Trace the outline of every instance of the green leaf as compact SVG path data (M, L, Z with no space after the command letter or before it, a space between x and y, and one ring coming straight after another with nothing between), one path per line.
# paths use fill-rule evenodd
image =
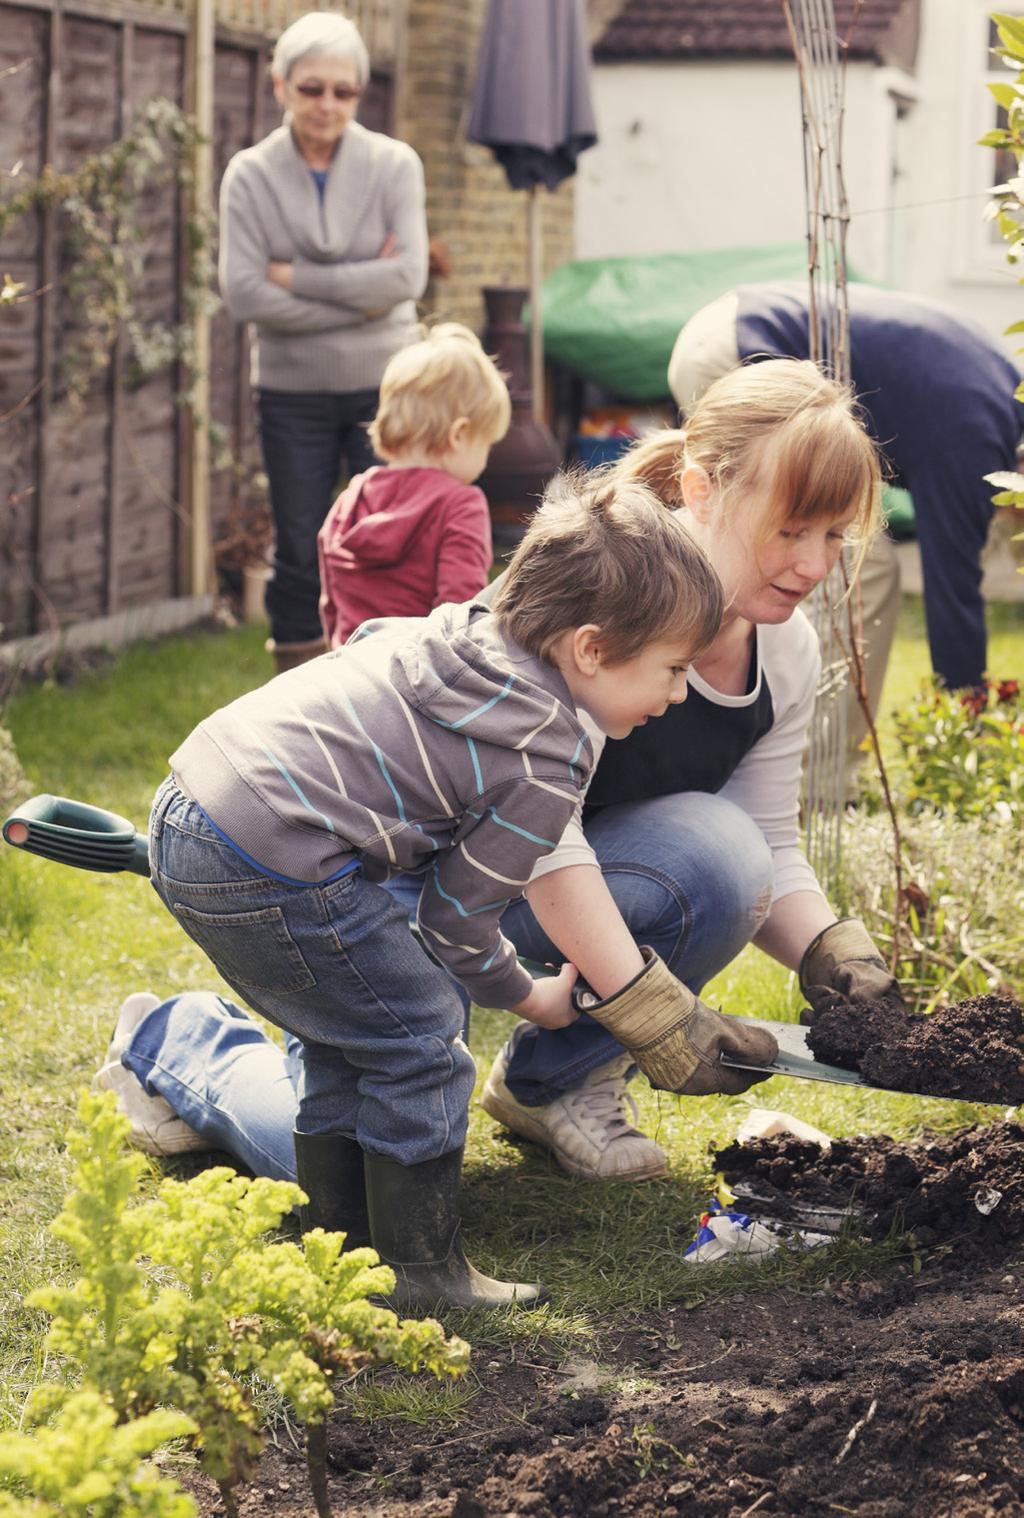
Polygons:
M986 87L1000 106L1009 111L1020 98L1020 90L1017 85L1007 82L999 82L997 83L988 83Z
M1011 49L1018 53L1024 53L1024 20L1017 16L1005 13L992 13L991 18L997 26L1000 38L1006 48Z

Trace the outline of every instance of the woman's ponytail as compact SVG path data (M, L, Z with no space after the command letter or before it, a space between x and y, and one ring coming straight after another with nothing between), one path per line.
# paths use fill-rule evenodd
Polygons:
M616 485L639 483L652 490L666 507L675 508L683 504L681 488L685 434L681 429L662 428L632 445L610 469L608 478Z

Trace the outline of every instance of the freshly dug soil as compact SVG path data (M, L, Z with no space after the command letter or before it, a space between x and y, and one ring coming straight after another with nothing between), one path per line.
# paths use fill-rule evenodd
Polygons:
M982 995L923 1016L908 1014L900 1004L880 1004L870 1008L853 1008L842 998L819 1010L808 1034L808 1043L817 1060L861 1072L870 1084L891 1089L980 1102L1017 1104L1024 1101L1024 1008L1006 996Z
M1024 1518L1024 1126L1009 1122L914 1146L871 1137L834 1142L830 1155L781 1137L721 1156L731 1182L797 1207L809 1200L843 1213L855 1201L877 1234L898 1214L925 1241L947 1247L906 1257L881 1280L844 1281L839 1272L812 1294L768 1289L687 1309L671 1304L638 1320L615 1316L599 1326L599 1343L573 1364L540 1342L475 1351L471 1374L480 1390L458 1426L442 1428L337 1415L329 1430L330 1493L337 1518L752 1518L756 1515L826 1518L845 1513L875 1518ZM301 1453L281 1431L239 1502L241 1518L304 1518L311 1513ZM206 1518L222 1513L213 1488L199 1477L189 1480Z
M1024 1123L1004 1122L985 1127L973 1126L939 1140L908 1145L880 1135L833 1140L829 1151L785 1135L728 1146L715 1160L744 1208L757 1217L775 1217L813 1228L812 1219L845 1223L872 1238L884 1238L894 1231L911 1231L922 1248L955 1239L957 1249L946 1259L959 1266L966 1260L997 1259L1024 1244Z

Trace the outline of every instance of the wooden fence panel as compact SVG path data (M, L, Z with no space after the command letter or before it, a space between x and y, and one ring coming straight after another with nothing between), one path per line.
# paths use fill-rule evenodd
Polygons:
M220 44L215 52L214 121L214 184L217 197L225 168L233 155L263 135L264 50ZM232 454L242 465L255 457L255 433L249 381L249 350L246 329L221 309L212 321L210 391L211 418L216 426L224 429ZM232 517L239 500L239 480L230 470L219 470L211 474L211 519L214 542L219 542L231 531Z
M116 569L116 591L109 610L172 596L188 587L179 584L177 548L182 492L180 445L183 419L178 399L181 378L175 369L166 369L139 383L129 371L124 377L118 429L117 494L112 540ZM179 292L182 257L183 201L175 183L165 183L146 190L142 203L142 219L145 227L144 270L136 301L140 318L173 327L183 316ZM136 25L131 31L131 53L127 76L126 121L146 101L160 96L182 104L185 36Z
M103 615L106 609L108 479L111 442L111 414L108 377L105 373L90 386L80 404L69 398L62 369L80 350L91 320L88 304L75 297L68 285L77 254L69 218L60 216L57 223L57 277L55 289L46 296L54 324L55 342L48 380L54 403L44 428L45 531L38 553L41 586L50 606L64 624ZM111 144L120 134L120 113L116 83L119 78L119 28L110 22L69 15L63 21L55 115L53 161L57 169L75 171L87 157Z
M5 309L0 320L0 417L8 417L0 429L0 640L14 635L30 625L35 597L32 590L34 533L37 513L36 470L39 439L38 403L32 396L39 382L40 301L31 299ZM38 175L44 161L44 100L48 29L46 17L34 11L14 8L5 11L0 29L0 70L9 70L0 89L0 164L31 177ZM35 216L24 217L4 240L0 272L25 285L28 297L38 288L41 251L41 221Z

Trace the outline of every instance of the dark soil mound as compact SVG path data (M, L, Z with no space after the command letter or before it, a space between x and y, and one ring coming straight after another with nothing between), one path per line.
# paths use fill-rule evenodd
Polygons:
M851 1216L863 1232L880 1239L895 1229L912 1231L922 1246L956 1239L959 1257L966 1252L997 1257L1024 1241L1024 1123L1006 1122L985 1127L975 1126L944 1138L912 1145L881 1136L834 1140L829 1150L782 1135L726 1148L716 1161L740 1199L755 1215L780 1217L812 1228L824 1218Z
M539 1345L525 1365L506 1350L475 1356L481 1392L460 1429L433 1429L386 1421L368 1425L339 1414L329 1428L330 1487L336 1518L783 1518L831 1518L846 1512L862 1518L1020 1518L1024 1513L1024 1267L974 1270L961 1278L914 1272L909 1262L884 1282L833 1283L810 1296L766 1291L707 1305L691 1313L671 1307L636 1322L608 1321L598 1356L611 1382L598 1396L575 1394ZM300 1453L285 1439L263 1455L255 1482L240 1494L241 1518L309 1518ZM224 1518L212 1487L199 1477L190 1481L206 1518Z
M902 1091L958 1098L975 1102L1024 1103L1024 1009L1010 998L984 994L925 1016L908 1014L900 1005L887 1004L871 1008L853 1008L841 998L818 1012L807 1038L816 1059L860 1072L871 1085Z

